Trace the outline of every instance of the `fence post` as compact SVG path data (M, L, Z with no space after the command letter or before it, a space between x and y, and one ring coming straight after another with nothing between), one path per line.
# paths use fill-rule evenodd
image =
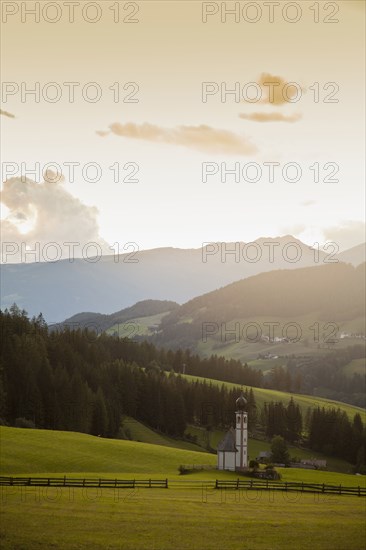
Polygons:
M215 483L215 489L218 489L218 481L216 478Z
M165 483L165 488L168 488L168 478L166 478Z
M358 496L360 496L360 486L358 486Z
M237 482L236 488L238 491L239 487L239 479L238 477Z

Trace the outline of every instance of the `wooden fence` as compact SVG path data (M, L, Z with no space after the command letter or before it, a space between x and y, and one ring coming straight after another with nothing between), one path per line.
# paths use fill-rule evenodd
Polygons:
M228 490L259 490L288 491L304 493L317 493L343 495L366 496L366 488L360 486L350 487L338 485L296 482L284 482L278 481L253 479L247 480L240 479L234 480L217 480L213 481L207 480L203 481L190 479L186 481L182 480L175 480L171 483L175 487L186 488L201 488L204 486L211 489ZM77 478L62 476L64 477L10 477L0 476L0 486L27 486L50 487L91 487L127 489L136 488L169 488L168 479L157 480L155 479L146 479L142 480L130 479Z
M124 488L128 489L135 488L168 488L168 479L160 480L151 479L145 480L138 480L132 479L128 480L124 479L82 478L68 478L65 476L57 478L55 477L42 478L38 477L2 477L0 479L0 486L34 486L67 487L90 487L113 488Z
M339 485L295 482L285 482L266 480L255 480L257 479L245 480L238 479L236 480L216 480L215 489L232 489L237 490L241 489L252 490L294 491L303 493L307 492L314 493L345 495L366 496L366 488L358 486L356 487L350 487Z

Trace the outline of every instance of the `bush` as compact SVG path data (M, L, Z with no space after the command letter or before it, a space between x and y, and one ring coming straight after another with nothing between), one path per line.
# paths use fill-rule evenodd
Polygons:
M257 469L259 466L259 462L257 460L251 459L249 463L249 467L253 469Z
M35 428L35 423L31 420L27 419L23 417L20 417L15 420L15 427L22 428Z
M178 468L178 470L180 474L180 475L184 475L189 473L191 471L184 466L185 465L180 465Z

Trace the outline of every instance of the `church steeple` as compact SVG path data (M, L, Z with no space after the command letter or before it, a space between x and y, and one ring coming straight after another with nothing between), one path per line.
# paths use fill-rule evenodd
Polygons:
M247 401L243 393L235 400L236 407L235 418L235 430L232 428L228 431L224 438L219 444L217 448L218 452L218 469L221 470L232 470L230 471L241 470L247 468L248 462L248 424Z
M248 455L247 451L248 441L248 416L246 411L247 405L247 401L242 392L240 397L236 401L236 447L238 451L236 455L236 469L246 468L248 463Z

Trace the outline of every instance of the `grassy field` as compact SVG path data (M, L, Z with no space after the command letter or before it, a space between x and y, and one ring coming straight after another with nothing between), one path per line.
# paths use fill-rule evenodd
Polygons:
M291 354L304 355L327 353L332 349L343 349L348 346L362 344L362 341L356 338L339 338L341 333L360 333L365 334L365 317L360 317L352 320L335 323L333 327L327 327L327 321L314 319L314 315L306 315L299 317L282 317L272 318L258 316L255 320L258 330L252 328L252 333L246 328L254 322L252 318L233 319L225 324L223 329L219 329L215 335L203 341L201 337L201 327L197 327L197 350L201 356L207 357L213 354L221 355L229 359L232 358L252 363L257 359L259 354L271 354L280 356L275 364L280 366L284 361L283 357ZM270 331L268 323L278 323L273 326L273 336L280 337L299 338L298 342L292 343L279 342L269 343L260 339L260 336L270 336ZM337 338L338 342L330 347L327 342L328 338ZM286 324L295 322L298 324L297 329L289 327L287 332ZM319 330L314 328L314 324L317 320L319 324ZM230 330L237 331L236 335L229 335ZM192 323L192 318L187 320Z
M107 439L78 433L47 430L35 430L15 428L1 427L0 431L1 441L1 475L22 474L37 474L46 473L51 474L83 472L87 472L92 475L122 474L135 475L141 474L149 476L164 473L164 478L170 475L179 474L177 470L180 464L215 464L216 457L207 453L174 448L133 441Z
M82 489L64 490L24 494L15 489L5 497L5 502L2 507L2 529L0 542L3 550L13 549L26 550L55 548L69 550L76 549L173 550L282 550L289 545L300 550L364 550L364 501L356 497L332 497L318 499L317 495L302 495L279 493L220 492L200 489L169 489L114 491L108 489L88 491Z
M304 417L309 407L312 408L320 407L329 408L339 408L347 413L352 421L355 414L359 413L364 423L366 422L366 411L365 409L344 403L328 399L319 397L285 392L274 390L258 388L253 388L254 395L256 400L257 407L262 408L264 407L265 402L281 401L287 404L292 396L301 409ZM180 375L191 381L200 380L220 386L223 384L229 388L237 388L241 386L232 383L189 375Z
M122 323L118 323L106 330L106 333L112 335L116 333L121 338L127 337L132 338L135 336L150 336L159 326L162 320L169 312L162 313L151 316L135 318Z
M182 550L283 550L289 543L300 550L360 550L364 549L365 501L358 497L348 496L246 491L220 492L210 488L207 483L217 477L231 479L238 475L230 472L205 471L179 477L177 470L179 464L215 464L217 458L213 455L158 445L121 440L109 440L78 433L1 427L1 474L50 476L64 474L78 477L169 478L171 489L109 489L2 487L1 498L1 526L0 543L3 550L63 549ZM283 480L339 484L355 486L365 482L365 477L337 473L306 470L281 469Z
M202 451L203 449L199 446L192 443L180 440L174 439L156 432L135 419L130 417L125 417L123 421L123 426L125 430L128 430L132 440L137 441L170 447L194 451Z

